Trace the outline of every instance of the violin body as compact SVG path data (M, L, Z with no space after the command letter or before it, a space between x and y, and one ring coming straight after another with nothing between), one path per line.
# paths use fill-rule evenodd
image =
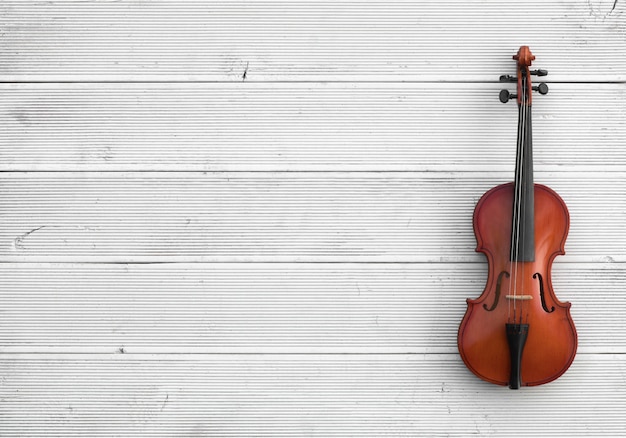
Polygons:
M477 244L476 251L484 253L488 262L488 276L486 286L479 298L467 300L468 308L459 329L458 345L461 356L467 367L482 380L501 385L510 385L511 355L505 325L506 321L519 318L529 326L521 360L521 386L531 386L547 383L559 377L568 369L574 358L577 346L577 334L570 313L571 304L559 302L553 290L551 280L551 266L555 257L564 253L564 246L569 228L569 215L566 205L556 192L546 186L534 184L535 218L535 261L509 261L514 195L514 183L497 185L482 196L474 211L473 223ZM517 302L517 315L510 314L514 294L511 289L522 291Z
M535 90L544 95L549 91L545 82L535 87L531 84L531 75L546 76L548 71L528 69L534 57L527 46L521 46L514 58L517 62L517 76L501 76L501 82L517 82L517 93L513 96L506 90L500 91L500 101L504 103L517 97L519 115L514 182L496 186L483 195L474 210L473 225L477 243L477 251L485 254L488 264L488 275L484 292L476 299L467 299L468 307L458 331L458 349L467 368L483 380L515 389L547 383L561 376L573 361L577 347L577 334L570 312L570 302L559 302L552 288L551 269L555 257L564 253L564 247L569 228L569 212L563 200L550 188L533 182L531 112L532 94Z

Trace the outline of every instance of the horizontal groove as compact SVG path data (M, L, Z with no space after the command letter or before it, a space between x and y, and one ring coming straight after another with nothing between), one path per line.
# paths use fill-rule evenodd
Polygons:
M466 298L478 297L486 280L487 264L368 265L352 264L338 265L264 264L107 265L23 264L1 265L3 284L0 288L3 316L0 325L1 351L9 353L27 352L162 353L385 353L448 354L456 352L456 332L466 308ZM620 329L626 302L618 295L608 292L600 295L588 292L595 289L607 291L626 287L625 265L558 264L553 267L554 291L560 299L572 302L572 315L580 334L580 353L626 353L626 340Z
M182 356L162 355L133 357L124 355L58 357L10 357L0 361L3 378L1 387L3 420L0 424L1 435L90 436L96 431L105 435L178 436L208 435L231 436L294 436L299 435L350 436L465 436L472 434L507 436L544 436L554 431L567 436L620 435L623 428L624 397L616 390L621 384L620 355L580 356L560 379L543 387L523 388L518 392L482 382L467 371L458 357L452 355L292 356ZM595 414L588 414L591 404Z
M4 85L0 90L0 171L53 171L73 170L112 171L333 171L445 171L488 172L507 169L513 174L517 112L513 104L504 107L497 99L497 85L421 84L310 84L290 85L248 84L244 87L219 84L75 85ZM534 125L535 165L537 170L582 172L607 170L618 172L626 169L626 157L618 152L626 139L626 128L623 123L626 94L624 85L605 85L581 89L575 86L553 85L550 95L534 104Z
M523 7L486 2L452 4L444 8L437 2L343 2L323 3L291 2L217 3L179 2L171 3L111 2L85 5L78 2L44 4L4 1L2 13L3 37L6 46L1 78L6 80L146 78L242 80L246 71L246 80L295 78L325 80L383 78L456 78L460 74L475 79L486 78L485 71L500 71L520 43L518 35L542 35L527 40L540 60L568 67L554 73L559 80L624 80L626 69L622 58L616 55L625 47L618 23L623 8L619 2L613 11L610 4L546 2L534 2Z
M134 80L124 79L97 79L65 80L47 80L43 79L37 80L21 80L17 79L11 80L0 80L0 85L73 85L80 84L103 85L179 85L188 84L207 85L211 84L222 85L229 85L241 83L243 87L247 84L290 85L304 84L304 85L327 84L383 84L396 85L441 84L473 85L480 84L502 84L498 80L480 79L449 78L437 80L427 78L423 79L396 79L392 77L383 79L340 79L320 80L286 79L274 80L270 79L260 80L247 79L231 80L205 80L193 79L187 80L175 78L167 79L138 79ZM621 85L626 84L626 80L616 80L601 78L584 80L546 80L542 82L566 85Z

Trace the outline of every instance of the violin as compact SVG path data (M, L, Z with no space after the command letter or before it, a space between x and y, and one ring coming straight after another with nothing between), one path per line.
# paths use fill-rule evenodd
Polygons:
M513 94L506 90L500 91L500 100L504 103L516 98L519 109L515 171L514 181L494 187L484 194L474 209L473 226L477 244L476 251L485 254L488 264L488 274L485 289L477 299L467 299L467 309L458 331L458 349L466 367L483 380L500 385L508 385L511 389L548 383L560 377L571 365L577 350L577 334L570 312L571 302L559 302L552 288L551 267L555 256L565 254L564 247L569 228L569 213L566 205L559 195L549 187L533 182L531 111L533 90L545 95L549 91L546 84L532 85L530 76L546 76L546 70L529 70L534 57L528 46L522 46L513 58L517 63L517 76L502 75L501 82L517 82L517 93Z

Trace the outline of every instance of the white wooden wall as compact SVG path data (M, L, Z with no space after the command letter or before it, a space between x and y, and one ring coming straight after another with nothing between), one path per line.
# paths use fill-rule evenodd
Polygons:
M2 1L0 8L0 436L467 436L626 436L626 4L623 0L295 2ZM535 177L561 194L571 211L571 228L564 255L554 265L554 287L559 299L570 302L579 334L579 352L569 372L551 384L515 391L481 382L466 369L456 351L456 331L466 308L465 298L479 296L487 274L483 256L475 253L471 219L475 203L488 188L512 179L517 110L498 101L499 74L514 73L513 53L524 43L537 55L535 66L549 70L550 94L534 99Z

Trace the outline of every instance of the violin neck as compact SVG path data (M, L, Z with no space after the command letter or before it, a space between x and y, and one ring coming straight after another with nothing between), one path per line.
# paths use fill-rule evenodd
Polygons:
M533 171L531 105L524 97L519 107L518 132L514 192L511 245L511 261L531 262L535 260L534 188Z

